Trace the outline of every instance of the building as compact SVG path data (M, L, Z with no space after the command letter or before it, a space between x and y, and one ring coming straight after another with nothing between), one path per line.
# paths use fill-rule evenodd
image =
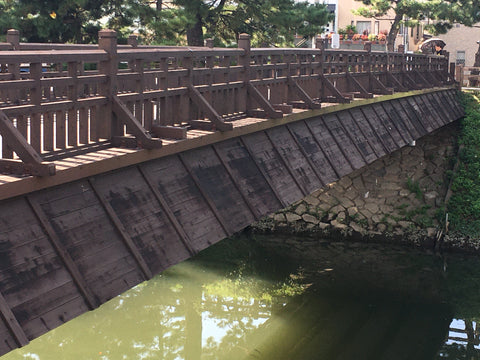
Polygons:
M453 28L446 33L438 36L446 42L445 50L449 52L450 56L450 62L467 66L473 66L475 59L475 55L479 48L477 41L480 41L480 27L469 27L459 24L454 24Z

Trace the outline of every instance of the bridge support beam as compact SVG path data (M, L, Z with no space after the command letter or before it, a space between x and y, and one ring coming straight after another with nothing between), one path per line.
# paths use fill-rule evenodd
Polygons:
M19 157L21 161L10 159L0 159L0 172L22 175L26 174L38 176L49 176L55 174L55 165L52 163L44 162L40 156L27 141L24 137L13 124L11 120L6 116L4 112L0 110L0 133L2 136L3 140Z

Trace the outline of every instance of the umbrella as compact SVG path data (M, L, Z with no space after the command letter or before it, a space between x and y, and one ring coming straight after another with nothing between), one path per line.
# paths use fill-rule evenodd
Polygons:
M423 53L435 53L435 46L439 46L443 49L446 44L444 40L437 38L430 38L426 40L421 44L420 49Z

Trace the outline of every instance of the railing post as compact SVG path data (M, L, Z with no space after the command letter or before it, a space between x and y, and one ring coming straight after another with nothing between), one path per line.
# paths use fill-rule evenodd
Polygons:
M240 57L239 61L239 65L243 66L243 70L242 79L245 85L250 82L250 70L251 48L251 44L250 35L246 34L239 34L238 47L244 50L244 54ZM245 114L252 106L247 95L247 87L248 86L244 86L239 94L239 103L244 104L244 108Z
M210 38L208 39L206 39L205 42L205 46L211 49L213 49L214 45L214 40Z
M7 32L6 41L7 42L11 44L13 48L13 50L19 50L19 46L20 34L18 30L13 29L9 29Z
M462 87L464 82L464 69L463 65L456 65L455 68L455 79L458 85L457 85L460 91Z
M127 44L134 48L138 47L138 36L134 34L130 34L127 41Z
M99 31L99 40L98 44L100 49L104 50L109 56L108 60L101 62L99 67L100 73L106 75L107 77L106 83L100 88L100 95L106 96L108 100L107 105L100 108L101 112L98 133L100 138L111 139L113 130L115 136L116 135L124 136L123 128L112 123L112 96L116 94L117 90L117 81L116 77L118 69L117 50L117 33L113 30L106 29Z
M366 58L367 56L367 63L368 83L368 90L369 92L373 92L373 86L371 78L372 66L372 58L371 54L372 48L372 42L368 41L364 43L364 49L367 53ZM361 70L365 71L365 67Z

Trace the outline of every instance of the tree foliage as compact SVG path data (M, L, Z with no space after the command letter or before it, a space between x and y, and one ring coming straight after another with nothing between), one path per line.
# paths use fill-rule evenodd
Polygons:
M322 32L323 28L333 17L323 4L296 3L292 0L175 0L168 1L152 0L0 0L0 30L3 35L10 28L20 29L24 40L32 42L93 42L100 28L110 28L119 32L119 39L125 39L133 31L138 32L149 43L179 44L186 40L189 45L203 45L205 37L215 38L217 46L235 43L240 33L249 33L256 43L269 45L292 43L295 35L309 37Z
M353 13L369 18L379 18L393 16L392 24L387 37L387 43L389 50L393 50L393 45L401 25L413 26L424 20L429 20L426 29L434 34L446 33L454 23L459 23L470 26L478 22L480 15L479 0L357 0L362 2L365 6L358 9Z

